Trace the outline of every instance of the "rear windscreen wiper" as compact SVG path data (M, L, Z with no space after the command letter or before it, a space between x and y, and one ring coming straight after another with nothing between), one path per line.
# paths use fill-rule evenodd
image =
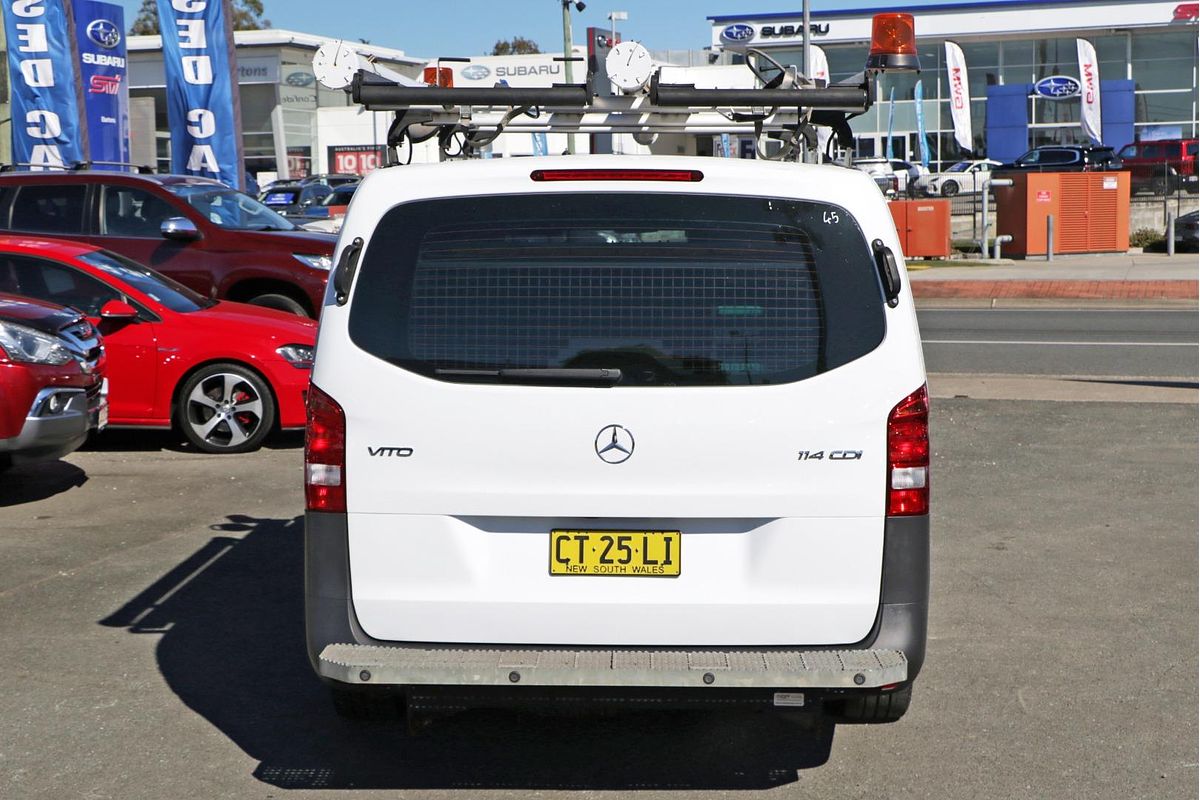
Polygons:
M615 384L621 382L622 374L621 369L609 368L506 368L502 369L437 369L435 374L446 377L511 379L516 380L586 383Z

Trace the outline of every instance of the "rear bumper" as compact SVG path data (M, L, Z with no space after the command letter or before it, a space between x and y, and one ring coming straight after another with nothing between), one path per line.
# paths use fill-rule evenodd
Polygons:
M773 688L864 689L911 681L919 674L925 655L929 586L929 517L891 518L886 522L880 604L874 628L862 641L838 647L698 648L577 648L516 646L438 645L377 641L365 634L356 617L351 596L347 522L345 514L306 514L306 628L309 657L315 671L329 682L364 685L486 685Z

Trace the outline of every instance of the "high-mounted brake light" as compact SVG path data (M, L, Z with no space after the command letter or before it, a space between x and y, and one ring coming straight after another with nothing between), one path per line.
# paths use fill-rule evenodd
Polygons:
M922 387L900 402L889 414L887 425L888 480L887 493L887 515L892 516L924 515L929 513L930 453L928 427L929 399L926 385Z
M451 68L445 67L425 67L423 71L423 81L427 84L442 88L454 88L453 72Z
M562 170L536 170L530 173L531 180L539 182L581 181L648 181L671 182L698 182L703 180L703 172L696 170L623 169L564 169Z
M920 65L916 47L914 17L909 13L880 13L873 17L871 48L866 65L868 71L920 71Z
M337 402L313 385L308 392L308 413L305 446L305 481L306 507L308 511L346 512L345 429L345 418L343 410Z

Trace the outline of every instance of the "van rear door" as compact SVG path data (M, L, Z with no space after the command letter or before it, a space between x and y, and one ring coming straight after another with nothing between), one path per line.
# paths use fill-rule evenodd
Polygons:
M346 480L354 609L366 633L381 640L472 643L700 645L843 644L864 639L877 615L885 512L886 438L888 412L924 380L911 318L892 337L872 249L854 216L840 206L808 200L685 193L575 193L452 197L401 204L384 215L364 252L350 307L347 332L355 347L322 365L317 380L360 389L337 394L346 418ZM569 565L604 557L613 570L570 572Z

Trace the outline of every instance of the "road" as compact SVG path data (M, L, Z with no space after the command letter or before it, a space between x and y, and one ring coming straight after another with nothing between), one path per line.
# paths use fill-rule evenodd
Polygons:
M3 476L0 494L0 796L17 800L74 797L153 800L185 794L198 798L270 798L301 788L306 798L517 798L609 795L616 798L855 797L1095 800L1099 798L1195 798L1197 721L1197 407L1193 404L1004 402L949 398L933 405L934 542L929 654L908 715L894 726L802 727L766 714L664 713L566 719L481 711L442 721L414 739L394 725L354 725L338 720L307 661L303 645L300 450L297 436L247 456L208 456L180 449L165 434L109 434L98 448Z
M1036 308L921 308L919 318L928 371L936 373L973 373L1167 378L1196 380L1198 372L1198 329L1196 309Z

